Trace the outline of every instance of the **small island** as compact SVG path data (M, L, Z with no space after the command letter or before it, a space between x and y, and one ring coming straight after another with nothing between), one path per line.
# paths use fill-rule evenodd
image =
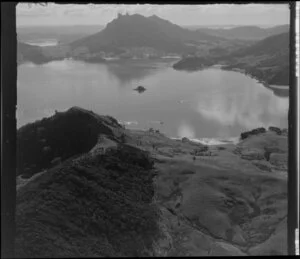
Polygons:
M139 93L145 92L143 91L146 91L146 88L142 86L139 86L133 90L140 92Z

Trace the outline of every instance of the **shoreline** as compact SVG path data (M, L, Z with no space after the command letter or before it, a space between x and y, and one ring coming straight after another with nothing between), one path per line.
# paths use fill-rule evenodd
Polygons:
M242 133L246 132L251 131L251 129L244 131L240 131L240 135L236 136L228 137L187 137L180 137L176 136L176 137L168 135L158 129L153 128L154 131L158 130L159 134L163 134L166 138L168 138L172 140L183 140L181 139L186 138L191 142L210 146L227 145L235 145L239 144L241 140L242 140L240 136ZM127 126L136 125L140 124L136 121L121 121L117 120L118 123L126 130L134 132L135 131L145 132L149 132L150 127L149 129L141 128L131 128ZM32 122L27 123L18 127L17 126L17 131L24 127L28 126L26 125L31 125L37 122L41 121L46 118L46 119L52 117L57 113L53 112L53 114L47 117L43 117ZM68 111L70 109L66 109L62 111L57 111L63 113ZM259 127L253 127L252 129L255 129ZM158 123L161 121L157 121ZM277 126L272 126L275 127ZM266 129L268 128L267 126Z
M95 61L87 59L77 58L79 57L73 57L55 58L51 60L39 63L31 61L22 61L18 62L18 66L27 63L31 63L35 65L41 65L49 63L55 61L79 61L88 63L101 64L121 63L130 61L133 62L139 62L143 61L168 63L180 60L178 57L159 57L150 59L146 58L133 58L129 59L117 58L103 58L103 60L99 60ZM207 69L213 68L241 73L250 77L253 79L257 80L258 83L262 84L266 87L275 89L284 90L289 89L289 85L282 85L270 84L262 79L259 78L249 73L244 69L236 67L227 68L228 65L220 64L213 64L215 65L205 66L200 68L194 69L188 70L190 69L176 69L173 67L174 70L182 70L195 72L196 71L201 71Z
M239 137L234 137L222 138L218 137L206 138L187 138L190 142L203 144L204 145L212 146L225 145L233 144L234 145L238 144L240 141L240 137L238 136ZM173 137L165 136L173 140L182 140L182 138L177 137Z
M250 77L250 78L254 79L259 83L263 85L264 87L278 89L284 90L289 89L289 85L282 85L270 84L262 79L261 79L256 76L252 75L252 74L247 72L245 69L237 68L238 67L227 68L226 65L222 65L217 67L220 68L222 70L232 71L240 73Z
M159 130L159 133L164 135L168 138L172 140L182 140L183 138L187 138L190 142L203 144L204 145L214 146L219 145L224 145L231 144L235 145L239 143L240 141L240 136L228 137L223 138L221 137L192 137L194 138L186 137L176 137L167 135ZM125 129L131 131L135 131L148 132L149 130L150 129L140 128L129 128L125 126L135 125L139 125L137 121L127 121L120 123L120 121L117 122L121 124L121 125L125 127ZM155 128L154 131L156 130Z
M190 69L175 69L173 65L173 69L178 70L190 71L195 72L213 68L222 70L227 71L232 71L240 73L250 77L251 78L255 80L259 83L265 85L263 86L275 89L279 89L282 90L289 89L289 85L285 85L279 84L278 85L274 84L270 84L266 81L246 71L246 69L235 67L227 67L230 65L220 64L216 64L212 65L205 65L200 68Z
M156 62L169 63L174 62L180 60L180 58L178 57L166 56L151 58L131 58L109 57L102 58L100 57L95 57L95 60L93 60L93 57L85 58L86 57L70 56L72 57L66 56L62 56L60 57L51 57L48 59L50 60L37 62L32 60L19 61L18 64L19 65L27 63L31 63L35 65L42 65L57 61L77 61L89 63L100 64L106 64L121 63L119 64L130 62ZM54 47L52 46L44 46L45 48L48 47ZM39 47L41 46L34 45L30 45L33 46Z

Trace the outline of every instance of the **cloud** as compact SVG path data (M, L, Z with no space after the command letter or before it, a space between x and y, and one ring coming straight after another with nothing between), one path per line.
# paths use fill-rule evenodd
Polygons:
M32 23L49 24L77 24L76 18L80 18L81 24L106 24L116 17L118 12L124 13L127 12L131 14L137 13L146 16L150 16L155 14L174 23L181 25L196 24L242 24L271 24L275 22L279 24L282 23L288 23L289 19L289 10L287 4L246 4L242 5L232 4L193 5L166 5L136 4L127 5L125 4L92 4L82 5L68 4L62 5L50 3L45 6L37 4L26 4L22 3L17 5L17 18L20 24Z
M18 4L16 10L16 15L19 17L35 17L50 16L54 14L52 9L51 8L47 8L47 6L44 6L36 4Z
M76 7L78 8L72 8L65 10L64 11L64 15L71 16L82 16L88 13L88 12L89 11L84 8Z

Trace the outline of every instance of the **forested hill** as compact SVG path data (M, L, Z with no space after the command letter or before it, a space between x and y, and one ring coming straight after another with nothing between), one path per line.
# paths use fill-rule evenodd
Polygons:
M100 32L71 43L71 48L87 47L90 52L95 52L111 50L116 51L128 47L149 47L158 51L173 52L185 52L195 50L195 47L186 45L186 43L203 40L217 40L218 37L185 29L166 20L162 19L157 16L144 17L144 16L137 14L132 15L120 15L118 18L107 24L106 28L101 31Z
M224 69L238 69L265 82L266 83L274 85L289 85L289 33L287 32L272 36L271 36L263 40L256 42L249 46L240 48L232 52L223 54L221 51L219 55L207 55L203 57L189 57L181 60L173 65L174 69L193 70L202 69L202 68L216 64L225 64Z

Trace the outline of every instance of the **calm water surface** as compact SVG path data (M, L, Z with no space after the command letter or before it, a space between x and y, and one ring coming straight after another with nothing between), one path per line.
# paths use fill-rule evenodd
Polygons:
M238 72L221 70L217 68L212 68L196 72L175 71L171 66L172 62L129 61L113 62L106 64L90 64L78 61L64 60L41 65L34 65L29 62L18 67L18 107L17 111L18 127L53 114L55 110L62 111L74 106L79 106L93 111L99 114L110 115L122 122L129 128L140 128L145 129L151 127L161 130L170 137L208 138L228 138L237 136L243 131L263 126L267 127L271 125L281 127L287 127L288 97L288 91L266 88L255 80ZM139 85L144 86L147 90L141 94L132 90Z

